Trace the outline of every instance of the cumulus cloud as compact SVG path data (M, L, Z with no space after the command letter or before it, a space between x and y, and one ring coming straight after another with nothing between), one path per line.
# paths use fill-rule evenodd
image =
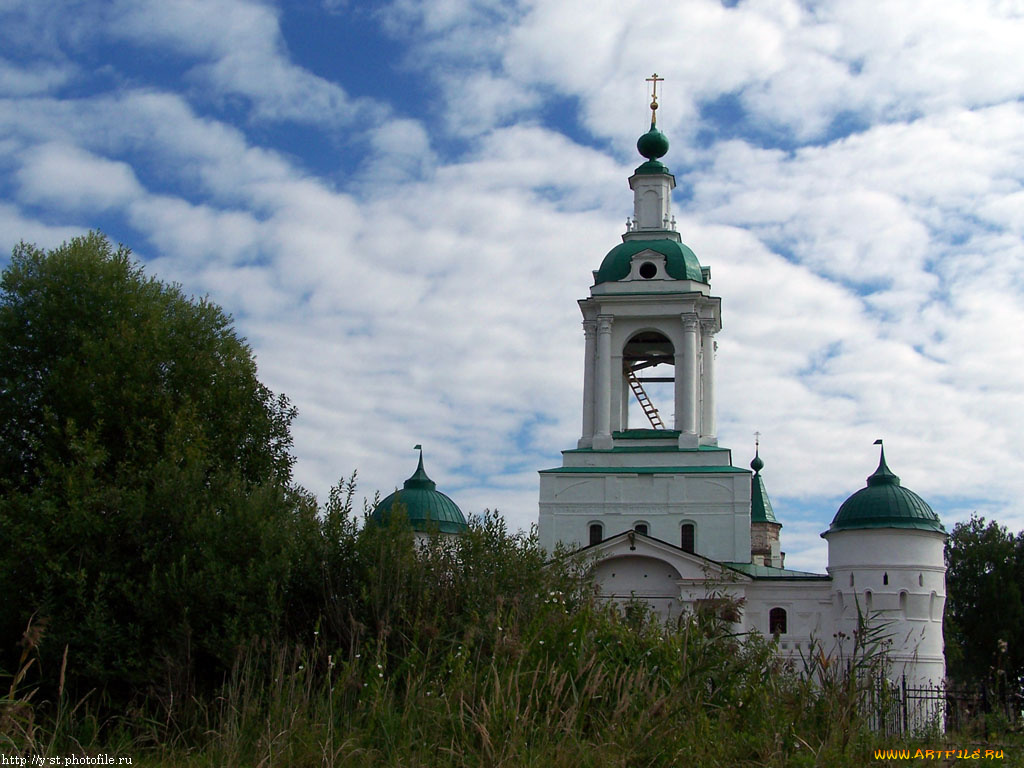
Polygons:
M952 2L938 9L851 2L807 4L752 0L729 7L703 0L667 5L655 15L645 3L486 2L392 3L374 17L408 52L401 65L439 99L416 108L385 87L374 104L351 99L347 82L332 82L295 64L281 34L282 7L239 1L118 3L99 26L32 51L25 61L53 61L53 72L8 89L0 108L0 231L50 245L103 219L140 253L154 273L225 305L254 347L263 380L298 404L296 479L321 495L341 476L358 468L364 490L388 492L413 472L415 442L426 445L428 472L468 512L500 507L514 527L536 521L536 470L557 465L580 431L583 341L577 304L604 254L616 243L633 200L625 181L638 160L631 149L649 114L642 80L656 69L667 78L659 119L674 145L666 160L678 176L680 232L711 272L725 314L717 368L720 436L739 467L750 460L753 430L761 430L765 475L793 567L821 568L825 548L817 535L875 465L874 438L885 437L891 467L953 522L977 508L1024 527L1024 481L1009 471L1024 421L1024 349L1016 339L1024 319L1024 223L1019 212L1024 180L1017 18L988 3ZM115 75L62 98L61 79L106 40L146 47L189 75L186 88ZM302 163L255 125L270 121L360 150L350 175ZM735 123L720 140L707 106L732 103ZM209 107L212 100L240 97L249 105L242 119ZM72 64L40 52L66 46ZM570 117L551 117L554 103Z
M290 61L282 36L277 11L269 5L241 0L181 0L174 2L159 0L120 0L109 11L109 33L140 46L163 48L193 60L191 75L216 97L241 96L250 102L254 116L263 120L324 124L347 123L365 112L380 111L372 102L351 98L343 87L301 68Z
M72 78L72 73L69 68L55 65L45 61L37 62L27 66L19 66L9 61L0 59L0 95L22 96L31 94L44 93L52 91L68 82Z
M98 212L117 206L124 206L141 193L141 188L132 169L128 164L99 157L78 147L55 143L35 145L24 154L22 166L17 174L21 199L36 205L44 205L72 211Z

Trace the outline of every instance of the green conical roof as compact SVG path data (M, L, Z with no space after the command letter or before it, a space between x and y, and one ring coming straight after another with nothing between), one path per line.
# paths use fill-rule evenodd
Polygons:
M779 524L774 514L760 471L764 465L759 456L759 452L755 451L755 456L750 465L754 470L754 474L751 479L751 523L770 523Z
M387 525L392 512L397 504L403 507L410 525L414 531L427 532L435 529L443 533L464 533L468 528L464 515L459 508L447 495L436 490L436 483L429 478L424 469L421 449L418 466L413 475L405 481L403 488L389 495L378 504L371 515L371 519L380 525Z
M668 238L648 240L628 240L615 247L605 256L599 269L595 275L595 284L618 281L630 274L632 256L644 250L652 250L665 256L666 271L671 278L705 282L698 259L691 249L681 243Z
M938 516L924 500L912 491L901 486L900 479L886 465L883 448L880 452L880 461L877 469L867 480L867 486L850 496L840 507L827 532L871 528L905 528L946 532Z

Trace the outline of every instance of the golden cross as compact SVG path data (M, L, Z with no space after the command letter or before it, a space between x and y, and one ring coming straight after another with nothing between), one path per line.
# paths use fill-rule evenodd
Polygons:
M652 110L652 126L656 120L656 111L658 107L657 98L657 89L658 83L664 81L664 78L659 77L656 72L650 77L645 80L652 83L652 100L650 106Z

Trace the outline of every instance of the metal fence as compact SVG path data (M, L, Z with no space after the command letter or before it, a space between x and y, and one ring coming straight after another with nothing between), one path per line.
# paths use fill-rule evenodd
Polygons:
M1009 690L1007 686L994 686L982 683L966 686L957 686L946 683L933 685L910 685L905 677L897 682L879 678L873 686L869 698L872 726L875 731L887 735L894 735L941 730L959 732L965 731L987 715L1002 715L1007 725L1019 725L1024 717L1024 692Z

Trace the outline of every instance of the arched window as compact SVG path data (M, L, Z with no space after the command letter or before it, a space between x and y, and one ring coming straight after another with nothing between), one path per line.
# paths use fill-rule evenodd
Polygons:
M787 614L784 608L778 607L770 609L769 616L769 633L773 635L787 634Z
M695 550L695 526L691 523L684 523L681 527L681 548L688 553L693 553Z
M599 543L603 540L603 526L599 523L592 523L589 527L589 542L591 546Z
M634 525L634 531L641 534L648 535L648 523L639 522Z
M849 584L851 587L855 586L855 580L854 575L852 572L850 573Z
M899 607L903 618L907 618L908 597L908 593L905 591L901 591L899 594Z
M865 607L866 611L870 612L873 608L873 598L871 590L866 590L864 594L865 596Z
M923 573L919 573L919 577L918 582L919 582L919 586L923 586L924 584Z
M883 585L888 585L889 583L889 578L887 572L883 572Z

